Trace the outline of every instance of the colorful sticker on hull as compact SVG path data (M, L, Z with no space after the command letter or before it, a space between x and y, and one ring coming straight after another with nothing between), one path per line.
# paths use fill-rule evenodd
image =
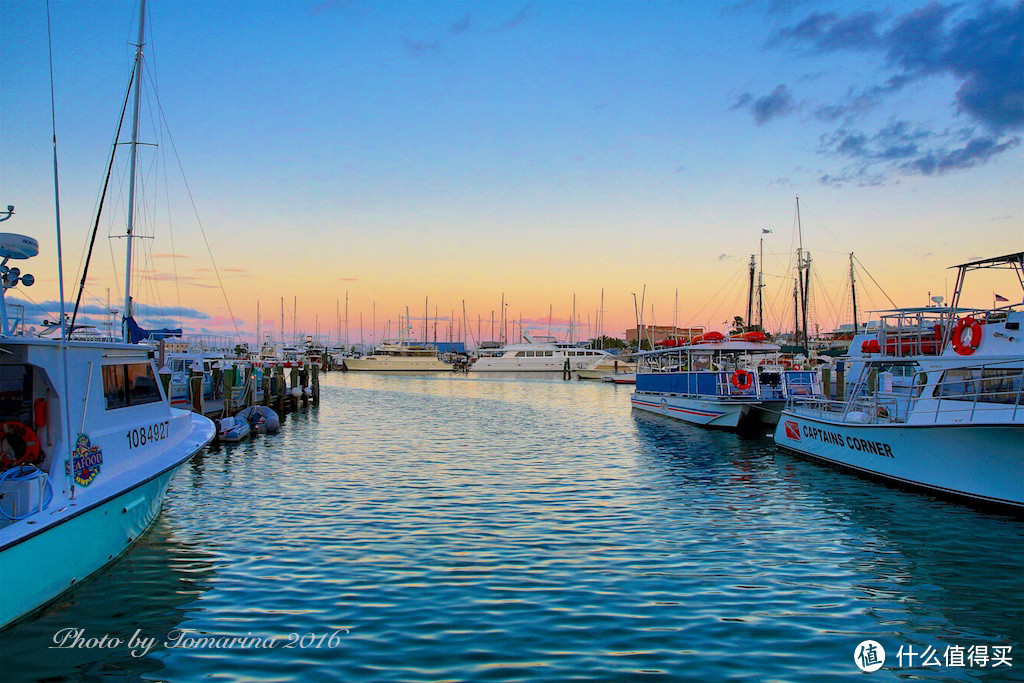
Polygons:
M103 460L100 446L93 446L87 434L79 434L76 441L76 445L72 455L70 467L66 466L66 471L70 476L70 468L74 470L74 482L78 485L85 487L89 486L99 474Z

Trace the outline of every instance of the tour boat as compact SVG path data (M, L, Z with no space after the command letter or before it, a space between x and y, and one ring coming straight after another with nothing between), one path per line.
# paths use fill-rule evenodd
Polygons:
M551 372L578 371L610 356L606 351L585 348L575 344L560 342L553 336L524 334L525 343L508 344L492 351L487 355L482 355L470 366L470 370L476 372Z
M417 372L453 371L453 364L440 360L436 348L404 340L391 340L383 343L377 347L372 354L359 357L348 357L344 359L344 368L350 371L394 371Z
M631 396L632 407L707 427L741 431L774 425L787 397L793 395L821 394L820 380L817 371L794 367L786 368L775 362L780 346L759 339L743 338L726 339L721 333L711 332L694 337L689 343L640 353L635 392Z
M922 309L895 310L884 316L876 340L866 339L858 357L860 371L844 400L793 398L783 412L774 435L776 443L789 450L858 472L901 484L1024 511L1024 337L1021 304L966 313L958 305L967 272L980 269L1013 269L1024 284L1024 252L961 264L950 308L933 308L930 321L921 323ZM895 363L916 368L909 392L895 384L889 370Z

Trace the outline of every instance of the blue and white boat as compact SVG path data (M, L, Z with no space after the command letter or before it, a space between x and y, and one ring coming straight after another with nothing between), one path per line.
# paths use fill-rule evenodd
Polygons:
M858 358L860 371L848 396L841 400L795 398L786 406L775 432L775 443L789 450L864 474L929 491L1024 510L1024 312L1018 304L966 313L958 305L967 272L980 269L1014 269L1024 295L1024 252L961 264L951 307L936 310L936 318L921 325L919 308L890 312L884 317L876 340L866 340ZM890 370L895 362L916 369L909 390L894 383Z
M818 395L822 392L817 370L787 368L778 363L779 346L760 339L726 338L719 333L709 333L686 344L637 354L639 362L635 390L631 397L632 407L707 427L741 431L775 424L787 398L794 395Z

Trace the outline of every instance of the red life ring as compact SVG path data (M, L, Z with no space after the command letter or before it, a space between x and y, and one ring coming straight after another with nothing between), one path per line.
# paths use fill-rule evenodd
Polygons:
M41 464L44 458L41 451L39 438L33 430L26 424L14 421L0 422L0 469L5 470L16 466L28 464L37 465Z
M730 379L733 386L742 391L748 390L753 386L754 380L753 374L744 370L736 370Z
M981 322L970 316L966 316L958 320L953 330L951 342L954 350L957 354L965 356L973 354L978 348L981 341L982 335ZM970 336L966 344L963 340L963 333L965 329L970 329Z

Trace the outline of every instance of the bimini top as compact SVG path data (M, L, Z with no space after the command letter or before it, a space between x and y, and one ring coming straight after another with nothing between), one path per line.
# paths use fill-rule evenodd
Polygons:
M1024 252L1017 252L1001 256L967 262L949 267L952 268L977 269L986 268L995 268L1006 267L1012 269L1024 267Z

